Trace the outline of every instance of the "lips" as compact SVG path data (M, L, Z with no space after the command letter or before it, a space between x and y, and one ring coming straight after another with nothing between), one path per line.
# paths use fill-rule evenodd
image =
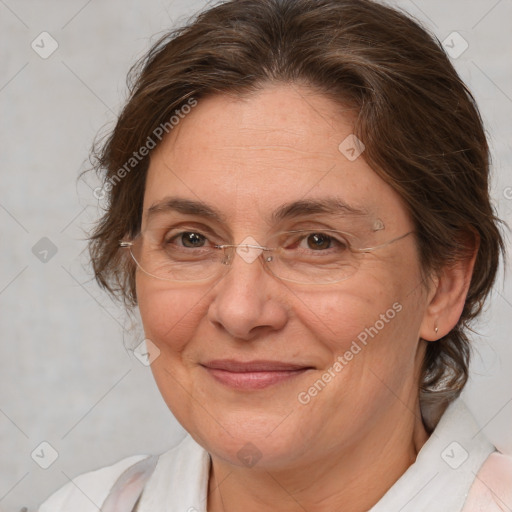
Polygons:
M262 389L275 384L287 381L300 375L313 368L312 367L300 364L266 360L257 360L245 362L234 360L212 360L202 365L215 380L229 387L241 390L253 390Z
M203 364L209 368L223 370L236 373L251 372L280 371L292 371L312 367L303 365L283 362L264 360L257 360L246 362L231 360L214 360Z

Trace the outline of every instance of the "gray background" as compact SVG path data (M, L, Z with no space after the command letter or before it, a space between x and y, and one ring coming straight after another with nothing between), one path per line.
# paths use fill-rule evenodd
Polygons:
M132 328L123 311L96 287L87 268L84 237L101 211L91 190L99 184L92 173L78 182L78 173L86 168L89 147L99 128L112 123L126 95L125 77L130 65L149 47L154 35L174 25L205 5L205 1L73 1L0 0L0 53L1 170L0 209L1 243L0 288L1 340L0 349L0 509L17 512L23 505L31 508L76 475L138 453L159 453L179 441L183 433L161 399L148 368L142 365L127 348L143 338L139 328ZM439 0L392 1L423 21L442 41L455 30L470 44L467 50L452 62L475 95L488 130L494 159L493 196L500 216L512 224L511 121L512 117L511 44L512 0L443 1ZM505 452L512 453L512 346L510 338L512 309L512 285L501 275L487 310L478 325L471 382L465 393L468 404L492 441ZM42 469L30 455L45 440L58 451L58 459L47 469ZM43 30L49 32L60 46L45 60L30 46ZM51 451L43 447L35 451L34 459L43 464Z

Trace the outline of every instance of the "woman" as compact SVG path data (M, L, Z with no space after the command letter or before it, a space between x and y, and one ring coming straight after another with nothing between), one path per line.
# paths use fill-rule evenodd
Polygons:
M469 348L468 325L478 314L493 284L504 245L488 194L488 148L477 107L438 43L406 15L369 0L231 0L200 14L192 24L161 39L148 54L136 74L130 97L109 139L99 150L97 169L107 170L101 194L108 194L108 207L91 238L91 254L96 277L103 287L140 311L146 338L146 356L165 402L190 435L179 445L159 457L133 457L76 479L47 500L40 511L70 510L207 511L445 511L508 510L512 505L512 463L485 438L458 396L468 379Z

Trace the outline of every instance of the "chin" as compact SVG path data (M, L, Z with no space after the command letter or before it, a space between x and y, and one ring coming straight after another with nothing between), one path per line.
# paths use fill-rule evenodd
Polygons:
M204 447L208 452L233 465L251 467L257 464L261 468L274 469L283 468L291 461L302 456L311 446L307 439L311 435L304 436L304 422L297 423L298 417L292 413L287 417L288 411L284 414L257 412L250 412L246 409L223 414L220 424L208 417L203 416L204 411L200 412L201 418L197 421L190 421L183 425L196 441ZM314 425L307 429L310 433L314 431Z

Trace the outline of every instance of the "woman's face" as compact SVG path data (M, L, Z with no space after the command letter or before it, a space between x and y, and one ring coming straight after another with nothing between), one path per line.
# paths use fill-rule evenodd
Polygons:
M378 427L382 437L400 430L400 425L417 423L418 376L425 347L419 339L428 299L421 277L414 236L408 236L362 257L357 271L348 279L335 283L306 285L280 280L265 270L261 257L254 260L236 252L227 274L197 283L176 283L159 280L138 270L136 287L145 336L161 351L151 367L164 400L185 429L212 454L232 463L276 468L331 456L332 452L346 449ZM144 197L143 232L150 221L147 209L160 203L159 222L182 231L204 234L218 244L258 243L264 246L272 234L281 230L353 228L356 239L365 226L372 226L370 239L378 245L413 230L413 225L399 196L365 163L364 156L350 150L351 116L328 99L300 86L274 85L241 100L219 95L202 99L152 154ZM352 213L340 207L332 211L317 206L328 201L342 203L366 213ZM183 243L182 237L172 243Z

